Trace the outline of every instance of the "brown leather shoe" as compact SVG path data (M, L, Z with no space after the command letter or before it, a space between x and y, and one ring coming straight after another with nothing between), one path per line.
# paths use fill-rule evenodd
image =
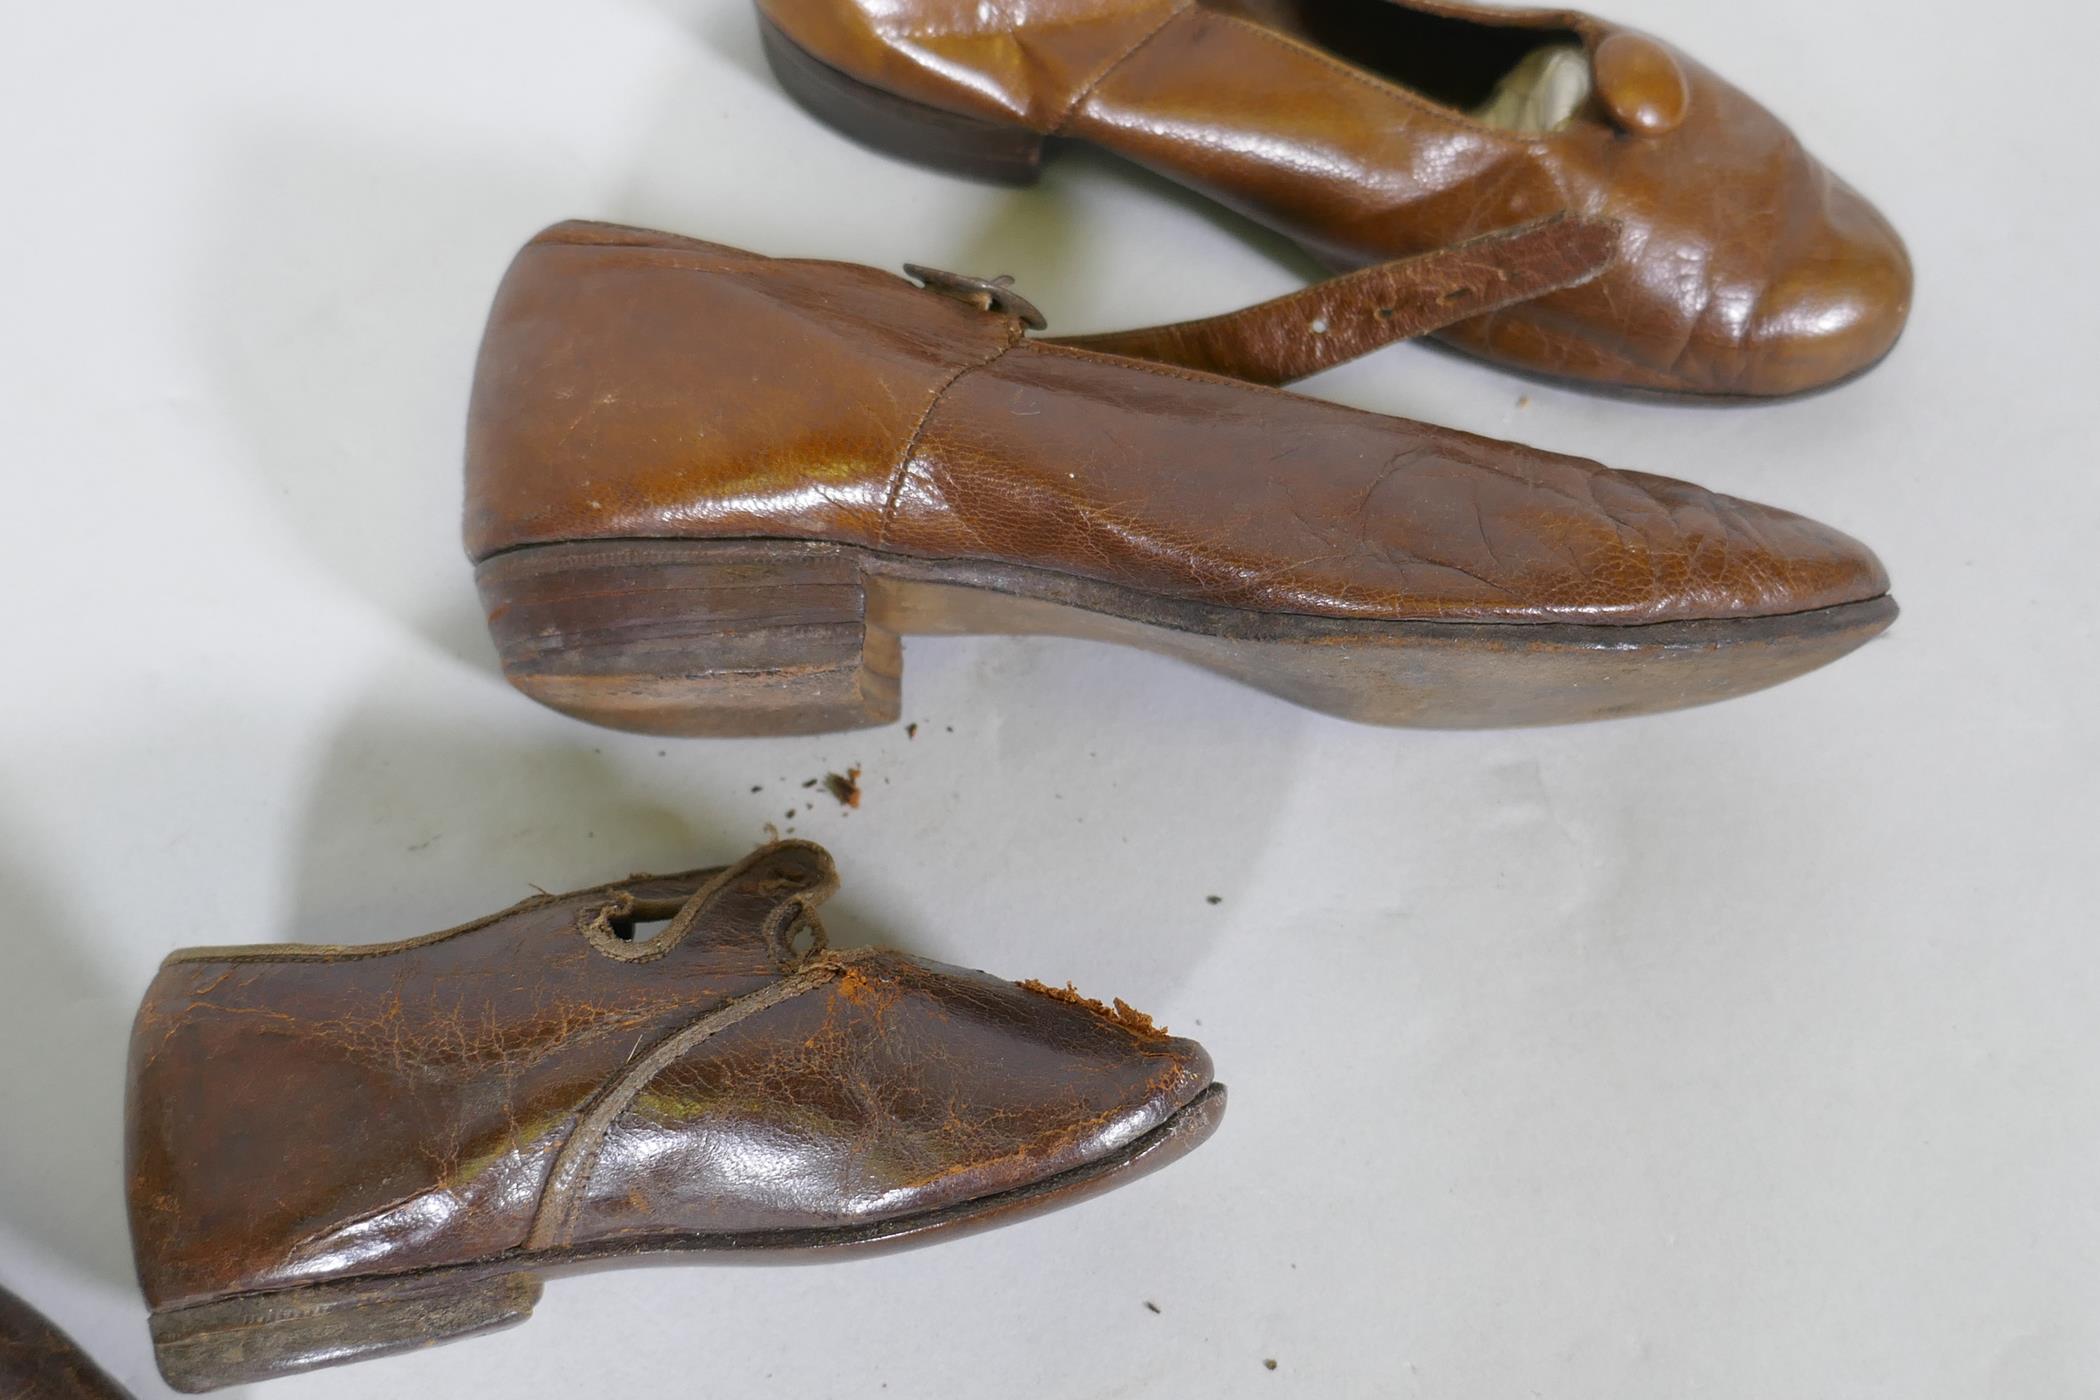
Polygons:
M1453 326L1447 342L1519 371L1620 389L1724 398L1767 398L1829 386L1874 365L1895 343L1908 315L1913 273L1901 239L1869 202L1826 170L1771 113L1703 66L1655 39L1570 10L1503 10L1456 0L1028 0L758 0L768 54L783 85L810 110L862 141L959 172L1026 183L1056 140L1090 142L1205 193L1285 233L1328 265L1344 267L1413 254L1560 210L1618 223L1621 259L1597 282Z
M525 247L500 288L482 348L468 437L466 539L505 672L521 690L556 709L614 727L673 734L778 734L881 724L897 717L901 633L1054 633L1124 642L1183 658L1331 713L1379 723L1460 726L1561 722L1675 708L1759 689L1835 659L1886 627L1896 613L1880 563L1858 541L1809 520L1672 481L1347 408L1158 362L1301 361L1260 332L1323 303L1324 288L1236 318L1061 344L1027 338L1037 314L1004 286L925 271L936 292L862 266L776 259L643 230L565 223ZM1381 296L1309 339L1361 350L1386 326L1434 323L1433 306L1490 304L1595 272L1594 225L1545 225L1364 276Z
M650 1253L792 1257L913 1244L1029 1215L1091 1195L1178 1158L1210 1135L1225 1106L1204 1051L1130 1011L877 949L827 950L812 910L837 884L830 858L815 845L788 841L729 866L537 898L473 924L391 945L212 947L171 954L143 1000L131 1047L128 1160L131 1226L160 1368L177 1389L200 1390L384 1353L489 1329L529 1315L546 1273ZM636 938L636 924L666 919L654 939Z
M0 1288L0 1400L130 1400L130 1393L119 1385L52 1322L15 1295Z

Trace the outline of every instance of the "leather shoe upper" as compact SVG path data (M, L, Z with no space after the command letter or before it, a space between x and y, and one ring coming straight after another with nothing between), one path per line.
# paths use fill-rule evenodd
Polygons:
M761 11L795 43L841 72L915 103L1096 143L1255 216L1334 265L1353 266L1424 251L1559 211L1616 221L1621 231L1618 266L1598 281L1450 328L1446 340L1520 370L1616 387L1724 397L1781 396L1831 384L1874 364L1895 342L1908 316L1913 273L1902 239L1865 199L1826 169L1770 111L1703 65L1659 41L1573 10L1504 10L1444 0L758 0ZM1590 59L1590 97L1551 130L1512 130L1490 124L1463 104L1529 50L1551 44L1578 50Z
M479 1261L510 1254L678 1245L751 1248L783 1234L800 1246L1033 1188L1133 1145L1211 1087L1210 1062L1200 1046L1155 1029L1143 1018L888 951L805 948L812 909L836 884L829 856L808 842L780 842L730 867L536 898L480 922L392 945L200 948L171 955L143 999L132 1042L127 1155L133 1236L142 1286L155 1309L264 1290ZM636 922L671 919L655 939L637 939Z
M1259 611L1366 620L1623 624L1767 617L1873 599L1888 589L1879 561L1858 541L1812 520L1689 485L1201 373L1031 340L1019 319L849 264L776 259L643 230L574 223L550 229L521 252L499 291L482 348L469 429L466 529L473 558L523 546L595 539L738 538L825 540L921 557L1031 566L1167 598Z

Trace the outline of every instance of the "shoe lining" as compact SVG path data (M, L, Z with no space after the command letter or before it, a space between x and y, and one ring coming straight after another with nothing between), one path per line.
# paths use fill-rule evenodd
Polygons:
M1582 37L1572 30L1517 23L1499 24L1422 12L1391 0L1200 0L1211 8L1270 28L1489 125L1516 131L1552 131L1569 123L1587 103L1591 88L1590 64Z

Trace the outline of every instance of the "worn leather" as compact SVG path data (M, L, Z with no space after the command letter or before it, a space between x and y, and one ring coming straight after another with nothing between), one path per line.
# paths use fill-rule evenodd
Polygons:
M171 955L143 999L131 1047L128 1154L131 1219L141 1283L156 1309L260 1290L483 1260L506 1253L854 1226L896 1220L1028 1186L1100 1159L1157 1127L1211 1084L1209 1062L1199 1045L1033 990L893 952L797 952L795 931L836 882L828 856L809 843L782 842L730 867L535 898L483 921L395 946L207 948ZM620 911L656 918L682 906L694 910L683 931L638 944L617 938ZM697 1027L706 1036L650 1074L651 1054L682 1049Z
M1769 616L1870 599L1887 591L1882 566L1859 542L1805 518L1670 480L1331 404L1202 373L1030 341L1020 321L862 266L776 259L642 230L576 223L553 228L522 250L497 295L477 372L468 444L466 535L474 559L526 545L627 538L830 540L919 557L1026 565L1176 598L1269 612L1384 620L1631 623Z
M1901 238L1869 202L1826 169L1773 114L1706 67L1658 40L1571 10L1506 10L1449 0L758 0L760 10L797 45L847 76L924 106L1094 143L1205 193L1281 231L1336 267L1421 253L1562 210L1618 225L1617 265L1595 282L1467 321L1442 333L1453 343L1519 370L1619 387L1720 396L1777 396L1832 384L1874 363L1895 343L1909 312L1913 272ZM1554 132L1502 131L1335 47L1399 12L1449 23L1399 43L1417 68L1463 70L1482 43L1580 43L1592 54L1596 102Z
M1274 387L1302 379L1400 340L1425 335L1482 313L1593 280L1608 268L1616 252L1617 231L1608 224L1554 217L1524 228L1486 236L1446 249L1374 265L1238 311L1167 325L1088 335L1049 338L1044 343L1180 366Z
M51 1321L14 1294L0 1288L0 1400L129 1400L129 1392L120 1386Z

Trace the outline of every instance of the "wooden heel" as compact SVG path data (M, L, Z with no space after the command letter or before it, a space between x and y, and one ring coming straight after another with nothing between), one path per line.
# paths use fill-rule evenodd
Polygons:
M506 676L519 690L553 709L607 727L661 735L761 736L825 732L887 724L898 718L901 646L896 633L868 623L866 588L858 552L837 545L771 541L620 541L554 545L516 550L487 560L477 568L477 582Z
M540 1280L529 1272L462 1278L450 1271L367 1282L328 1284L238 1297L153 1314L150 1324L157 1365L168 1384L180 1392L194 1393L407 1350L517 1323L530 1315L540 1293Z
M959 115L897 97L839 71L805 51L762 15L759 20L765 56L779 83L799 105L837 131L872 148L943 171L1011 185L1030 185L1037 181L1045 151L1045 138L1025 128Z

